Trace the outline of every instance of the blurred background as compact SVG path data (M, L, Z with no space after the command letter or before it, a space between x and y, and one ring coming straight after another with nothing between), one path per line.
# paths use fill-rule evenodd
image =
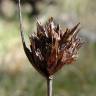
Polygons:
M79 57L76 63L72 65L65 65L62 70L55 74L54 79L53 88L54 86L54 96L96 96L96 0L21 0L23 19L23 23L25 34L26 39L28 42L28 37L26 36L32 32L36 31L36 18L38 18L41 22L45 22L51 15L55 18L55 22L60 23L62 27L66 26L70 28L79 22L81 23L81 28L80 35L82 39L85 43L79 53ZM23 50L23 49L20 36L19 27L18 10L17 6L18 0L0 0L0 96L46 96L46 80L39 74L35 70L31 65L27 59Z

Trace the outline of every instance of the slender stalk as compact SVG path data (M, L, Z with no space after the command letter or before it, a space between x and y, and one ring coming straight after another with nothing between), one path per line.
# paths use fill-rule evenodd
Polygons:
M21 0L18 0L18 11L19 15L20 27L20 31L23 44L24 42L24 37L22 36L24 36L23 23L21 10L21 3L20 5Z
M51 76L47 78L47 87L48 95L46 96L52 96L52 86L53 80L53 76Z

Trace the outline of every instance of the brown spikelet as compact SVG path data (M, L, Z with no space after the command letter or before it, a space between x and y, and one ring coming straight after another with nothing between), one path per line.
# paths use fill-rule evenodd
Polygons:
M36 69L39 72L46 77L50 77L49 76L54 74L56 72L63 67L63 65L67 64L71 64L75 61L78 54L77 55L78 51L78 50L81 46L81 41L78 37L77 35L80 30L78 27L80 23L79 23L71 29L66 28L66 31L63 31L60 27L60 25L55 25L54 23L54 19L51 17L45 25L41 25L41 23L39 22L37 22L37 32L36 37L34 34L34 36L32 35L29 37L30 41L30 49L27 48L25 44L26 43L23 43L24 49L27 56L29 60Z

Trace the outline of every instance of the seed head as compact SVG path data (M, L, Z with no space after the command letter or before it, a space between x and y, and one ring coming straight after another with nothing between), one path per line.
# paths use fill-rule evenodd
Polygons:
M43 76L48 77L52 75L56 72L63 67L63 65L67 64L71 64L75 61L77 56L78 56L78 51L82 44L80 39L77 35L80 29L78 28L79 24L79 23L72 28L73 29L66 28L66 30L65 31L60 28L60 25L58 25L54 24L54 21L52 17L51 17L45 25L43 25L39 22L37 20L37 33L34 35L32 35L29 37L30 41L30 49L26 47L26 45L24 41L23 43L24 49L27 56L32 65L34 66L36 70L42 74Z

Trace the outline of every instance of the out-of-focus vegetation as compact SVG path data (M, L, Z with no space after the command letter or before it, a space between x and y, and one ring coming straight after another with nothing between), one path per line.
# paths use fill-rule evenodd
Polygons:
M23 23L25 32L25 38L27 33L27 35L32 31L33 33L35 29L36 31L36 24L35 17L40 19L41 22L45 22L48 17L52 16L55 18L57 23L60 23L62 27L67 26L71 27L75 24L79 22L81 22L81 30L80 35L82 36L84 43L85 41L84 47L80 50L80 54L78 59L76 63L72 65L65 65L63 69L56 74L54 78L54 96L96 96L96 19L96 0L21 0L22 2ZM23 51L19 30L19 26L17 6L17 1L19 0L0 0L0 96L42 96L46 95L46 83L45 79L38 74L28 61Z

